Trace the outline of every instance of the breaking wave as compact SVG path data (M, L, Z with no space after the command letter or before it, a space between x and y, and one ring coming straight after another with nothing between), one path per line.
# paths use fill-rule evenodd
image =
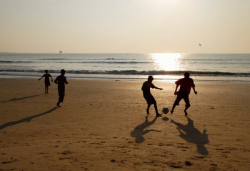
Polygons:
M146 71L130 70L67 70L66 72L69 74L101 74L120 75L183 75L184 73L185 72L189 72L191 75L196 76L227 76L246 77L250 77L250 73L242 73L222 72L213 72L195 71L174 71L154 70ZM0 75L1 73L2 72L12 72L31 73L44 73L44 70L9 70L5 69L7 70L0 70ZM60 70L49 70L49 73L60 73Z

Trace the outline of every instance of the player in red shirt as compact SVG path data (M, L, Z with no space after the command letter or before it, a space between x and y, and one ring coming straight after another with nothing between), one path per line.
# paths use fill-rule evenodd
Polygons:
M184 113L185 111L185 117L187 114L186 110L190 107L189 96L191 88L193 88L195 94L197 94L197 92L195 90L195 86L193 80L194 79L189 78L190 76L191 75L187 72L184 73L184 78L180 79L179 80L175 82L176 86L175 93L173 94L177 95L177 97L173 105L171 112L171 114L173 113L176 106L177 105L179 105L179 103L183 98L185 102L186 103ZM178 92L177 91L177 90L180 85L180 88Z

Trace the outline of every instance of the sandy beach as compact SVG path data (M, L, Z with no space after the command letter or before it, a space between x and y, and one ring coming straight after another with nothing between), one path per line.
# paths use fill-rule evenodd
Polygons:
M0 171L4 170L54 170L71 171L80 170L97 171L101 170L118 171L131 171L138 170L142 171L179 170L203 170L248 171L250 167L250 119L249 115L250 107L250 84L238 83L209 83L195 82L197 95L191 91L190 98L191 105L186 118L183 111L185 104L183 100L173 114L168 113L156 118L153 105L150 109L150 115L146 114L146 102L143 98L141 88L143 81L114 81L78 80L68 80L65 98L60 108L56 106L58 99L57 84L51 83L49 94L45 94L43 80L39 81L35 79L0 79ZM155 85L164 89L151 91L157 102L160 113L163 107L171 108L175 99L175 84L161 81L153 81Z

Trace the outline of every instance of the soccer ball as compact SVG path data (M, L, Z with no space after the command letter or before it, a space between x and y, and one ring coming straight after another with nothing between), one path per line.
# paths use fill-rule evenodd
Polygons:
M169 111L169 109L167 108L163 108L162 112L165 114L167 114Z

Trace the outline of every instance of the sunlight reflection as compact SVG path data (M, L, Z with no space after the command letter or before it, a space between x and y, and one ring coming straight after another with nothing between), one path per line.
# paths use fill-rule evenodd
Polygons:
M155 69L160 70L171 71L176 70L180 70L183 68L180 65L179 60L182 56L182 54L178 53L152 53L151 56L154 61L155 65Z

